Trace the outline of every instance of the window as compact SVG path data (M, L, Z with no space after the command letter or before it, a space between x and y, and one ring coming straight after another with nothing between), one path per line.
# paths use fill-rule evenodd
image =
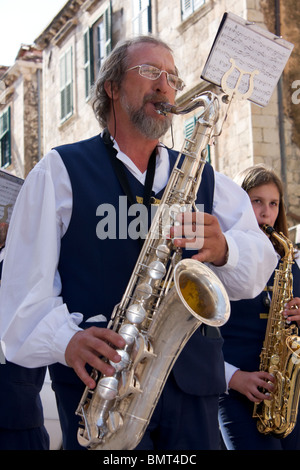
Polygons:
M100 69L103 62L110 52L112 46L111 33L112 29L111 20L111 2L109 2L108 6L101 17L94 24L84 35L84 59L85 81L85 97L89 99L91 86Z
M90 94L90 88L94 81L93 61L92 48L91 46L92 42L92 29L89 30L84 33L84 62L85 84L85 95L86 99L89 98Z
M133 35L146 34L152 32L151 21L151 0L132 0L133 10Z
M182 15L182 19L184 20L194 12L201 6L205 3L205 0L181 0Z
M94 42L95 50L96 68L97 73L101 67L101 63L103 62L105 49L104 29L104 23L102 19L95 27L94 30Z
M106 9L104 14L93 26L93 45L94 53L95 71L97 75L105 58L106 58L111 50L111 30L110 9Z
M72 68L73 66L72 51L72 47L60 58L60 87L61 109L61 120L64 121L70 117L73 113L73 72Z
M193 132L195 126L196 118L195 116L186 120L184 126L184 130L185 138L190 138Z
M9 166L11 162L11 135L10 112L10 108L6 109L0 116L0 163L1 167Z

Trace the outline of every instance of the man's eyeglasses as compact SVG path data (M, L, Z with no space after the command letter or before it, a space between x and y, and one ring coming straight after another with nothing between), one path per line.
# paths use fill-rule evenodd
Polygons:
M184 82L177 76L173 74L171 74L164 70L161 70L156 67L150 65L144 64L143 65L139 65L129 68L127 71L133 70L138 68L139 69L139 73L142 77L147 78L151 80L156 80L160 77L163 72L166 73L168 84L174 89L178 91L182 91L185 86Z

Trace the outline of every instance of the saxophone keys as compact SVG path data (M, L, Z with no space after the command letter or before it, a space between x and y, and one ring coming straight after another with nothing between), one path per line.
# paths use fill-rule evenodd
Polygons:
M137 347L135 351L134 350L133 365L134 368L141 362L145 359L148 358L148 359L157 357L158 356L154 353L152 344L146 336L142 334L140 334L137 343Z
M148 269L149 276L153 279L158 280L162 279L165 276L166 272L166 268L164 264L160 261L154 261L149 264Z
M119 372L124 369L127 368L130 362L130 358L128 353L124 350L120 350L118 349L116 350L121 357L121 360L118 362L109 361L110 364L115 368L116 372Z
M138 304L134 304L128 307L126 314L126 318L127 318L129 322L133 323L138 324L142 323L146 316L146 312L142 305Z
M273 354L270 359L271 364L274 365L278 365L280 361L280 357L276 354Z
M164 259L168 258L168 257L170 253L170 249L166 245L162 244L158 246L156 250L156 256L160 259Z
M118 381L115 377L111 376L112 377L104 377L99 380L97 387L97 392L101 398L105 399L106 400L111 400L115 399L118 393Z
M150 298L153 292L153 291L152 287L148 284L147 283L143 283L137 287L135 293L135 297L140 300L146 300Z
M274 422L273 427L275 426L276 428L281 429L284 424L285 424L285 420L284 417L279 414L276 414L274 417Z
M182 213L185 212L186 212L186 206L178 203L177 204L173 204L170 209L169 212L170 217L175 221L177 220L177 216Z
M119 331L119 333L123 338L126 342L127 345L132 345L136 339L139 333L139 332L135 325L134 325L130 323L127 323L122 325Z
M143 391L141 388L140 383L138 379L135 374L135 372L132 368L130 371L124 371L120 385L119 392L119 401L123 400L126 396L128 396L132 394L142 393Z

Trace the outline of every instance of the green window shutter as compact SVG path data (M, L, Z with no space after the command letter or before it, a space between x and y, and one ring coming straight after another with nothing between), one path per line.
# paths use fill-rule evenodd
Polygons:
M197 119L197 115L194 116L186 120L184 124L184 137L187 139L189 139L192 135ZM211 163L211 158L210 147L208 144L207 149L208 152L207 157L207 162Z
M195 117L191 117L185 121L184 128L184 132L185 138L190 138L193 132L195 125Z
M193 9L192 0L181 0L182 18L183 19L184 19L190 15L193 11Z
M181 0L181 6L182 16L182 20L184 20L188 17L194 12L201 6L205 3L205 0Z
M10 165L11 161L11 126L10 107L0 115L0 160L1 168Z

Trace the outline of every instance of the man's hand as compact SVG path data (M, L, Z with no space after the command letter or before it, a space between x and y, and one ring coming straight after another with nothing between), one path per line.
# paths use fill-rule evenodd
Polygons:
M206 213L198 212L186 212L178 217L178 223L171 230L171 235L176 246L188 249L199 250L197 255L194 255L193 258L202 262L209 262L217 266L221 266L225 264L227 260L228 250L226 239L221 229L218 221L216 217Z
M119 362L121 357L111 345L121 349L126 345L125 340L118 334L110 329L94 327L94 326L85 330L77 332L71 339L65 351L65 358L68 365L73 368L80 379L90 388L94 388L96 384L94 380L90 376L85 369L85 365L88 364L99 371L108 376L113 375L115 371L114 367L102 360L99 356L103 356L114 362Z

